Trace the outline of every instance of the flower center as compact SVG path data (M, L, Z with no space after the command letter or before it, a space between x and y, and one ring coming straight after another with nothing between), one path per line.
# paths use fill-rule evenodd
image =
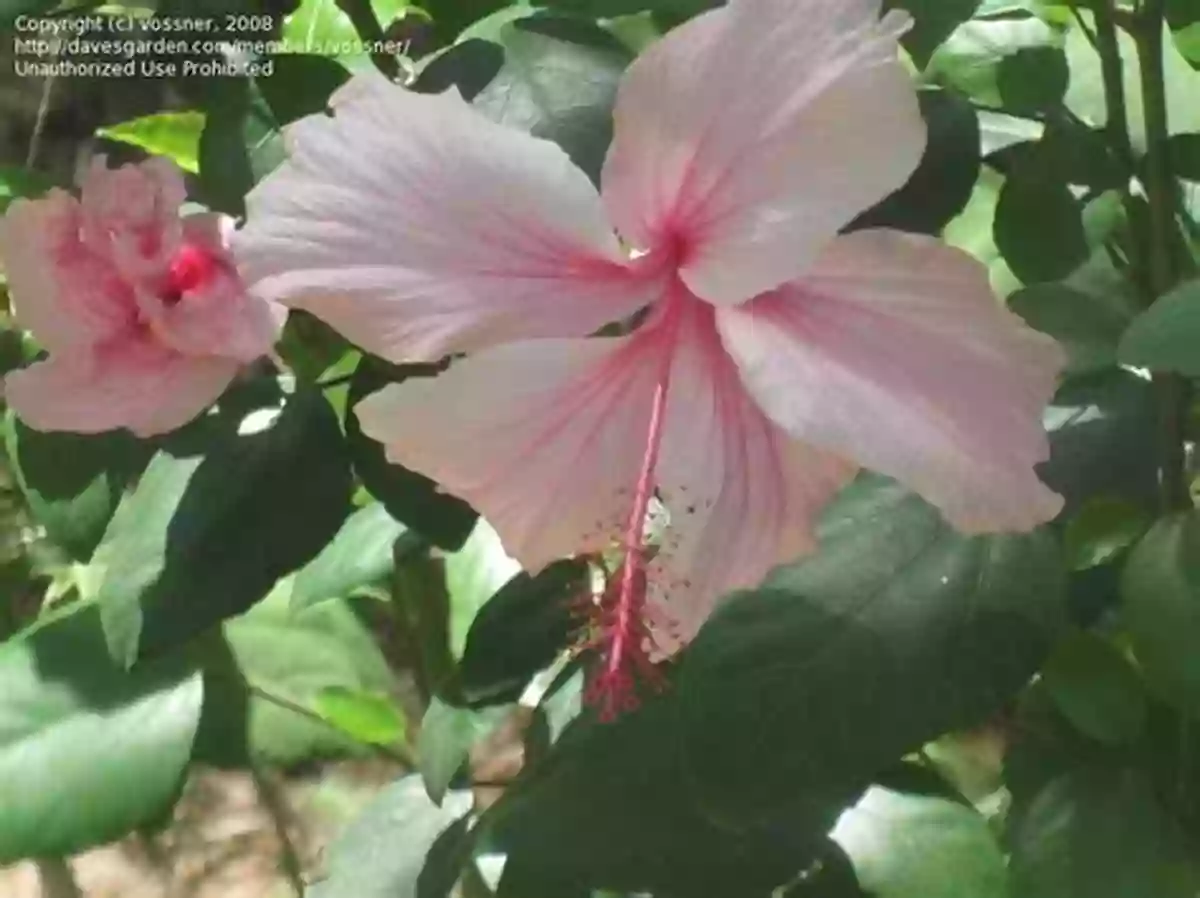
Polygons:
M206 248L195 244L185 243L176 253L171 261L165 283L158 296L165 306L172 307L178 304L186 294L203 287L215 277L221 265L215 254Z

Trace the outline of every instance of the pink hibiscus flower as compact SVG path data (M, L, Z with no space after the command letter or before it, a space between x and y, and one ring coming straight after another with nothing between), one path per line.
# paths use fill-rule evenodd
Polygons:
M332 99L333 114L309 117L290 128L290 160L251 194L249 225L235 237L235 252L255 293L319 315L366 349L400 363L471 352L439 377L384 389L357 406L361 422L394 461L424 473L472 503L495 526L510 553L533 571L560 557L623 545L626 559L599 606L605 654L597 688L619 702L628 699L630 669L691 639L722 593L759 583L770 568L813 550L817 513L862 465L899 479L937 506L954 525L969 533L1029 529L1057 514L1062 501L1038 480L1033 467L1049 453L1040 417L1064 360L1061 350L997 303L979 262L930 238L881 229L838 235L847 222L907 181L927 140L913 85L898 60L897 38L909 24L902 14L878 18L878 0L733 0L677 29L643 53L623 77L600 195L558 147L486 120L454 94L420 96L373 76L359 76ZM651 314L629 337L588 338L600 327L649 305ZM646 546L646 522L659 501L670 518L656 546Z
M143 437L181 427L213 403L244 365L271 351L287 310L247 295L225 248L231 221L212 212L179 216L186 195L182 173L170 161L159 158L110 170L104 157L96 157L81 180L79 199L56 187L40 199L14 201L0 226L0 260L5 268L15 317L49 351L49 358L5 377L5 398L25 422L36 429L93 433L123 427Z

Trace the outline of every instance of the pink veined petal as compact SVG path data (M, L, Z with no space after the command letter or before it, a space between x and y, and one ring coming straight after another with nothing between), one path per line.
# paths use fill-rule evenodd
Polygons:
M105 155L95 156L80 181L82 216L81 238L97 254L109 259L125 280L137 283L152 283L161 277L179 244L181 233L179 210L186 198L186 189L182 173L174 163L163 157L152 157L142 162L109 169Z
M249 223L234 236L234 251L244 277L255 295L312 312L367 350L395 361L436 360L444 355L522 338L585 335L627 316L653 298L654 285L630 272L592 185L557 146L489 121L454 94L418 95L371 74L356 76L333 100L334 114L308 117L288 129L289 160L249 195Z
M51 350L66 350L107 338L127 328L136 315L132 292L106 260L97 256L80 241L81 214L77 200L57 187L37 200L19 199L13 202L0 224L0 260L5 268L10 295L16 319L24 327L32 331L41 344Z
M183 354L221 356L248 363L270 352L279 335L286 316L286 307L248 295L226 250L225 239L231 231L231 218L214 213L198 213L187 217L182 221L183 245L196 254L200 268L196 286L166 300L158 293L143 292L138 295L139 306L156 337L167 346Z
M854 459L909 486L939 508L953 525L966 532L1025 531L1056 516L1063 501L1040 482L1033 467L1049 455L1041 418L1065 358L1056 342L1034 331L994 300L984 267L970 257L933 239L884 230L853 232L833 242L806 277L739 308L718 310L717 321L726 347L738 363L744 383L768 415L796 438Z
M616 130L602 176L604 202L621 235L640 248L655 249L665 241L680 247L682 278L695 294L718 305L736 304L797 277L838 230L865 209L903 185L920 160L927 138L913 83L898 61L896 39L909 25L905 14L891 13L878 21L879 0L733 0L725 7L697 17L651 47L630 67L621 85L615 112Z
M654 629L655 648L667 656L691 640L720 598L731 591L756 586L772 568L815 550L814 521L828 501L856 475L857 464L792 439L763 414L746 390L715 329L712 309L695 302L679 339L673 362L670 396L659 465L660 493L670 517L662 548L650 567L651 597L661 613Z
M6 376L4 386L6 399L25 423L37 430L94 433L125 427L143 438L173 430L190 421L215 402L241 367L235 360L214 358L191 358L171 352L137 337L122 337L96 347L58 355Z
M606 549L620 532L629 513L647 436L656 369L630 338L541 340L516 343L486 350L457 362L437 378L406 381L369 396L355 407L365 433L384 444L389 459L435 479L444 489L469 501L498 531L509 553L532 572L561 557Z

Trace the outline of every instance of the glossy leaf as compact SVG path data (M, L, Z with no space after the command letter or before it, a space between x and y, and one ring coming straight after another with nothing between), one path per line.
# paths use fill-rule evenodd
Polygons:
M333 537L349 513L351 478L336 417L320 394L300 392L290 397L279 414L263 409L246 420L264 429L242 435L216 432L202 455L159 453L150 464L134 492L121 502L95 558L104 575L99 597L107 636L115 657L129 665L140 656L160 652L187 641L226 618L239 614L265 596L279 578L308 562Z
M49 621L0 646L0 801L0 865L30 857L65 856L117 839L136 826L152 823L168 811L182 785L200 715L204 687L199 673L177 659L145 665L128 674L108 656L97 607L83 606Z
M378 693L354 690L339 686L331 686L321 690L315 698L315 710L332 724L359 742L384 746L391 746L404 741L407 728L406 720L393 701Z
M809 561L776 570L762 588L732 598L709 619L685 655L679 688L683 711L683 740L691 780L706 808L726 822L746 823L778 810L787 795L825 783L854 781L949 729L977 724L1030 677L1046 653L1064 616L1062 565L1053 540L1046 533L969 539L952 531L929 505L889 482L863 477L827 510L820 532L822 550Z
M1055 338L1068 351L1068 373L1079 374L1113 368L1117 363L1117 346L1134 313L1120 294L1106 293L1090 295L1065 283L1056 282L1033 285L1018 291L1008 299L1008 307L1018 314L1032 327Z
M1190 376L1200 376L1200 280L1191 280L1182 284L1158 299L1151 307L1136 318L1120 340L1119 357L1124 364L1158 370L1178 372Z
M916 25L904 38L904 44L918 66L924 67L935 50L957 27L971 19L980 4L980 0L887 0L884 7L904 9L911 14Z
M1064 716L1079 732L1102 743L1119 745L1133 743L1144 733L1148 714L1148 702L1139 676L1127 658L1112 644L1095 635L1081 633L1073 635L1059 644L1042 674L1046 690Z
M38 197L55 185L52 179L40 173L21 168L0 166L0 214L4 213L14 199L22 197Z
M430 799L437 805L442 805L455 775L466 761L477 734L477 714L469 709L455 707L435 698L429 706L422 721L417 743L418 764L421 776Z
M1122 581L1122 615L1139 663L1152 687L1164 697L1192 713L1200 712L1200 654L1195 650L1200 634L1200 513L1181 513L1160 520L1134 549L1126 564Z
M1158 898L1192 898L1200 882L1194 856L1166 810L1162 807L1147 776L1136 770L1116 768L1084 768L1056 779L1040 792L1020 819L1012 835L1014 894L1027 898L1128 898L1150 894Z
M875 787L840 818L831 836L848 854L862 888L876 898L1006 898L1009 894L1005 859L983 816L962 803Z

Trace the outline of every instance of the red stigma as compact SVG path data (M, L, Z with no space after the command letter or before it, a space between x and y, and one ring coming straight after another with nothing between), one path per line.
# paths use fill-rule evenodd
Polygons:
M160 295L162 302L168 306L174 306L188 293L204 286L214 277L219 267L219 262L211 251L195 244L183 244L172 259L168 271L166 282Z

